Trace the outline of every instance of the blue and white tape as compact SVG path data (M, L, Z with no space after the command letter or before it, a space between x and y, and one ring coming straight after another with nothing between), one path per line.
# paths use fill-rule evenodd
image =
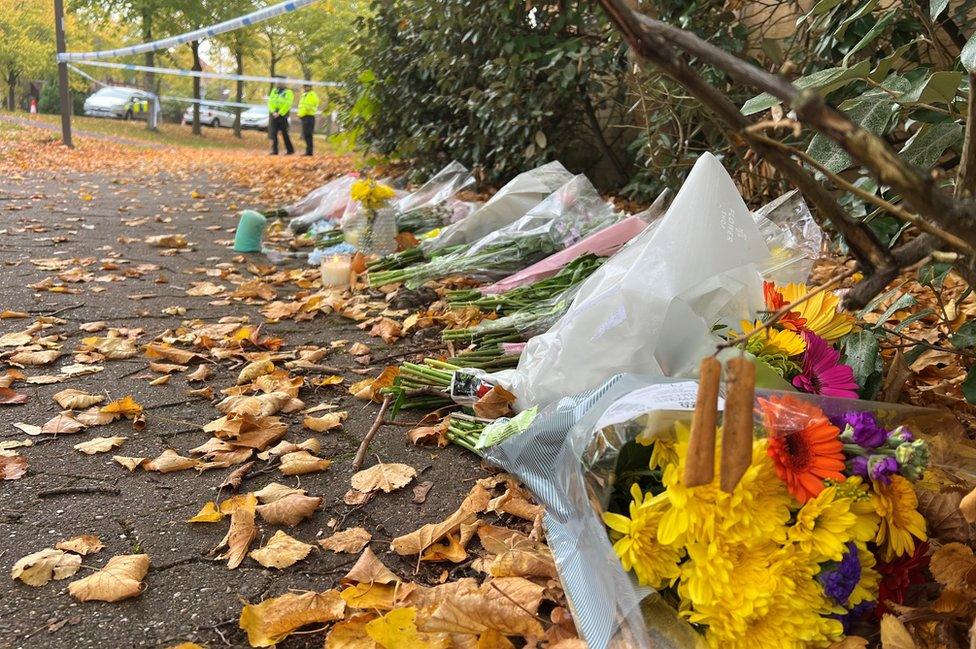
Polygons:
M275 83L283 82L287 84L298 85L306 85L330 87L336 87L344 85L338 82L304 80L304 79L259 76L187 70L147 66L135 64L106 62L102 61L80 61L80 65L84 65L117 69L121 69L138 72L152 72L158 74L164 74L188 77L197 77L205 79L235 80L256 82Z
M320 0L290 0L257 10L249 14L228 20L208 27L195 30L179 35L137 45L109 50L90 52L67 52L56 55L58 62L73 62L105 59L167 49L193 41L197 41L262 22L278 16L298 10Z

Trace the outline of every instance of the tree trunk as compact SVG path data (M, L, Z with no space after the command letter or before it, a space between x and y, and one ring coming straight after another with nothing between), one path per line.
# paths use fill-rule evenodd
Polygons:
M14 111L16 108L16 96L15 98L16 85L19 75L10 70L7 77L8 92L6 102L8 111Z
M271 77L275 77L276 73L277 63L278 61L273 44L272 43L270 56L269 75ZM275 86L274 82L269 84L269 93L273 90Z
M152 13L147 9L143 11L141 18L143 39L144 42L151 42L153 32ZM155 72L146 72L145 79L146 90L158 95L155 85ZM155 63L155 59L153 50L145 53L144 57L145 65L149 67L154 67ZM155 130L153 120L147 116L146 124L148 130Z
M236 69L239 76L244 74L243 52L239 43L235 51ZM235 110L234 133L235 137L242 138L241 117L241 108L239 105ZM244 88L244 83L241 79L236 81L236 97L235 101L239 104L243 102Z
M196 101L193 105L192 133L195 135L201 135L200 115L201 81L200 77L193 77L193 97ZM199 54L199 41L193 41L190 43L193 56L193 65L192 70L197 71L202 71L202 66Z

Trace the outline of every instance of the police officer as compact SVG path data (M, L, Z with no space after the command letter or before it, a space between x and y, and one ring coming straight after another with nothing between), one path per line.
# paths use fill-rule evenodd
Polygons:
M305 155L310 157L313 153L313 138L316 116L319 106L319 98L310 85L306 84L303 88L303 93L300 99L298 107L298 115L301 121L302 129L302 136L306 145Z
M289 136L289 124L288 117L294 101L293 92L285 86L283 77L278 77L277 87L273 88L268 98L269 122L269 131L272 142L271 155L278 155L278 133L281 133L287 154L290 155L294 153L294 148Z

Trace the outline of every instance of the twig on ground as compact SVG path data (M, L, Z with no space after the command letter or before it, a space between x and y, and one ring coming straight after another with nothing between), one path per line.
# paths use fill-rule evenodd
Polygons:
M79 487L67 487L55 488L41 491L37 493L38 498L43 498L61 495L84 494L98 494L121 495L120 489L109 487L89 487L81 486Z
M370 444L373 438L379 429L383 424L386 412L393 401L393 395L385 395L379 412L372 426L363 439L358 449L352 466L355 471L359 471L363 463Z

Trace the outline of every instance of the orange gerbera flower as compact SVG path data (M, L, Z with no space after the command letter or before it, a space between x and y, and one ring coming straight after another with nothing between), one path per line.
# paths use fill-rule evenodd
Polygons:
M780 397L775 396L759 400L762 417L769 436L767 451L773 460L778 475L785 482L790 493L802 504L819 494L824 488L824 479L843 481L846 477L841 473L845 467L842 442L839 437L840 430L834 426L819 408L799 398L787 395Z
M783 295L777 288L774 282L764 281L763 287L764 295L764 299L767 309L771 312L777 312L787 304ZM801 331L806 323L806 319L800 316L799 311L790 311L779 319L778 324L786 329L797 332Z

